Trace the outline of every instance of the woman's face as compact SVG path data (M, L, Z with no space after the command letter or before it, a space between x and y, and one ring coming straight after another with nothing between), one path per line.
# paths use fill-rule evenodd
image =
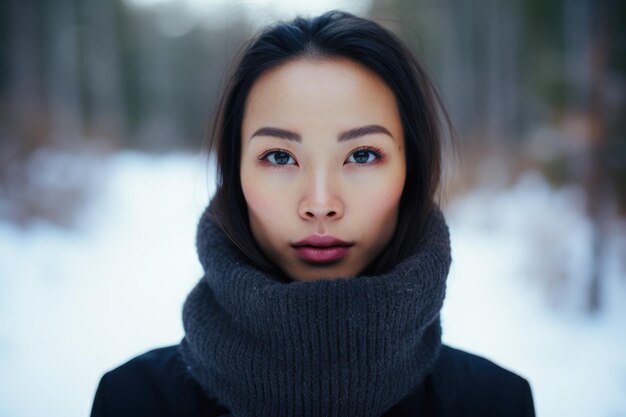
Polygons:
M393 93L376 74L349 60L341 58L323 59L300 58L267 71L255 82L247 98L242 128L241 183L247 206L252 233L264 253L293 280L302 281L350 277L361 273L388 244L397 225L398 209L406 174L403 129Z

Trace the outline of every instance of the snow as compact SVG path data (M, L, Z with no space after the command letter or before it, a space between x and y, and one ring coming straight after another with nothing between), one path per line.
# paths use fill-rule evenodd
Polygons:
M602 313L591 316L583 313L587 274L590 270L591 225L584 214L580 189L568 188L559 191L551 190L539 175L526 174L512 189L502 192L476 190L449 209L454 258L443 316L444 339L449 343L483 355L529 379L533 392L537 414L541 416L626 416L626 283L623 266L617 252L623 244L626 228L618 223L610 242L604 293L606 304ZM545 294L545 283L558 286L561 299L555 299L556 293ZM546 278L560 274L568 277L555 285Z
M97 164L100 180L93 182L90 202L81 213L76 229L62 229L40 222L25 229L0 220L0 417L46 416L88 416L97 383L104 372L149 349L178 342L182 336L181 305L187 293L202 274L194 248L195 225L212 191L212 177L203 156L181 154L155 156L126 152L108 157ZM585 280L590 267L591 226L582 209L582 193L574 187L553 191L538 175L529 173L508 190L477 189L451 203L446 210L453 243L453 263L442 317L445 343L482 355L530 380L538 416L626 417L626 284L623 259L625 224L616 222L608 238L604 309L597 315L583 314Z

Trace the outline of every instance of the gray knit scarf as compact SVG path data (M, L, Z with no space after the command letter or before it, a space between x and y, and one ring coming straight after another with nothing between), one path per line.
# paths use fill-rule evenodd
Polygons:
M209 397L215 398L236 417L294 416L303 417L335 416L340 417L379 416L418 387L432 367L441 346L440 310L445 296L446 280L451 260L448 228L440 211L436 209L426 223L424 241L420 249L397 264L390 272L377 276L360 276L344 279L285 283L251 265L213 222L205 211L198 226L197 249L205 274L188 296L183 309L184 338L180 345L181 353L190 373Z

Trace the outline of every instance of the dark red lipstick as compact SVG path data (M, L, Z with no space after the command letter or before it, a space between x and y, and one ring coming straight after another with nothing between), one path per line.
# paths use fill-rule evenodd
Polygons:
M350 249L354 244L337 238L331 235L312 235L308 237L292 244L297 255L304 261L316 263L328 263L338 261L347 255Z

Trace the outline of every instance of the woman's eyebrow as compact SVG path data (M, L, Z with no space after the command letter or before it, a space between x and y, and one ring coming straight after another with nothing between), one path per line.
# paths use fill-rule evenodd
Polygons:
M337 141L341 142L372 134L383 134L387 135L391 138L394 138L389 131L384 127L379 125L369 125L355 128L346 131L339 134ZM284 129L272 127L262 127L253 133L249 140L251 140L256 136L269 136L301 143L303 138L297 133Z
M253 133L249 140L251 140L256 136L269 136L288 140L298 142L302 142L301 136L297 133L287 130L279 128L271 127L262 127Z
M393 139L393 137L389 131L385 127L378 125L368 125L362 127L354 128L342 133L338 136L337 141L340 142L353 139L370 134L384 134L388 136Z

